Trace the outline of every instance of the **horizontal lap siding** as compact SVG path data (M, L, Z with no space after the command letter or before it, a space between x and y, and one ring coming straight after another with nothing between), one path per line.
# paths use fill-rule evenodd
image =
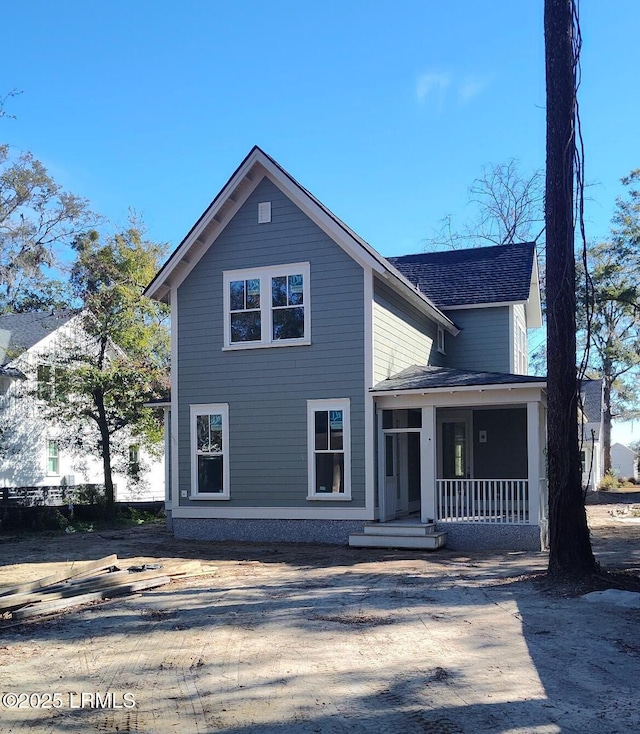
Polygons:
M307 399L350 398L352 437L352 500L348 507L364 507L364 271L305 215L268 179L263 180L178 290L178 314L179 484L181 490L190 490L189 404L199 403L229 403L230 477L231 500L214 502L181 500L181 505L237 507L247 506L324 508L330 506L345 506L344 502L307 503ZM224 330L223 271L309 261L310 265L311 309L311 346L272 347L222 352ZM272 201L272 223L257 225L257 204L262 201Z
M446 352L446 366L459 369L511 373L512 369L510 354L510 322L508 306L455 310L446 313L462 331L455 337L447 337Z
M374 382L378 382L413 365L442 365L442 356L435 347L437 325L382 282L376 280L374 286Z

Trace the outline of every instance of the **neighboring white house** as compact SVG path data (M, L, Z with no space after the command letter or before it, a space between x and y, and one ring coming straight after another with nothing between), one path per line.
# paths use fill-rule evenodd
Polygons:
M603 379L584 379L581 384L581 397L580 412L582 432L581 439L582 478L583 486L591 490L597 490L602 480L604 472L604 458L602 441L603 425Z
M97 454L71 449L59 425L44 419L44 402L36 396L55 389L57 367L51 355L56 354L56 347L76 341L82 333L79 315L71 310L48 313L7 314L0 316L0 487L53 487L104 483L101 459ZM114 473L116 501L147 501L164 499L164 459L151 457L132 441L129 447L129 461L140 464L142 477L141 483L134 483L123 470Z
M620 443L616 443L611 446L611 462L612 470L618 478L633 479L637 481L639 479L638 464L638 457L634 451L628 447Z

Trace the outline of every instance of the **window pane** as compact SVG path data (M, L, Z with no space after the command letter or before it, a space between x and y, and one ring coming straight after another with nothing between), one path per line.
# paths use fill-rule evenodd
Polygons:
M272 306L276 307L288 305L287 300L287 280L286 276L272 278Z
M273 311L273 340L285 339L304 338L304 307L297 307L291 308L280 309Z
M232 281L230 284L230 309L233 311L245 309L245 281Z
M260 308L260 279L254 279L246 281L246 309L255 309Z
M393 410L382 410L382 425L383 429L393 429Z
M213 414L209 416L210 438L210 443L209 452L222 452L222 414Z
M330 413L330 450L343 450L343 410L332 410Z
M197 431L197 451L208 451L209 441L209 430L208 415L198 415L196 427Z
M299 275L292 275L288 277L288 304L293 306L302 305L303 303L303 277L300 273Z
M315 411L315 451L328 450L328 411Z
M316 493L344 493L344 454L340 453L322 453L316 455Z
M261 341L261 319L259 311L251 311L253 312L235 313L231 314L231 342Z
M223 486L223 456L206 456L198 455L198 493L222 493L224 489Z

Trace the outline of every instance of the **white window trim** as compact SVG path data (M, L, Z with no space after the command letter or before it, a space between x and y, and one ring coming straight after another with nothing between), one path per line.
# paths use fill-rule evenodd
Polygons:
M347 398L337 399L307 400L307 407L308 466L308 492L307 501L351 501L351 440L350 417L350 400ZM344 464L344 493L315 493L316 480L315 439L315 411L343 410L343 442Z
M61 475L60 470L60 442L58 438L54 437L48 437L46 443L46 448L47 476L55 477L59 477ZM50 459L55 458L57 462L58 469L55 473L50 470ZM50 446L51 442L56 444L57 453L55 457L50 456Z
M190 405L190 440L191 462L191 492L190 499L205 500L230 500L229 469L229 419L228 404L222 404L196 404ZM223 423L222 438L223 473L223 493L198 492L197 429L197 415L221 414Z
M224 312L224 344L223 351L292 346L309 346L311 342L310 262L304 262L259 268L228 271L223 272ZM288 339L272 340L271 277L293 275L302 273L303 277L304 337L296 339ZM243 342L231 342L230 309L229 283L234 280L250 280L259 278L261 297L261 329L262 337L261 341Z
M437 325L437 351L442 354L446 354L445 347L445 332L443 326Z

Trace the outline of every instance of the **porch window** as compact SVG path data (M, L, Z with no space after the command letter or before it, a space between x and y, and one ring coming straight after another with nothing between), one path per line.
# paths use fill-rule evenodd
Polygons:
M225 348L234 349L289 345L310 343L310 267L308 262L248 270L228 272L224 274L225 321Z
M308 401L309 494L308 499L349 499L351 494L350 481L350 430L349 399L321 400Z
M228 436L228 404L223 404L191 405L191 494L192 498L221 499L229 499Z

